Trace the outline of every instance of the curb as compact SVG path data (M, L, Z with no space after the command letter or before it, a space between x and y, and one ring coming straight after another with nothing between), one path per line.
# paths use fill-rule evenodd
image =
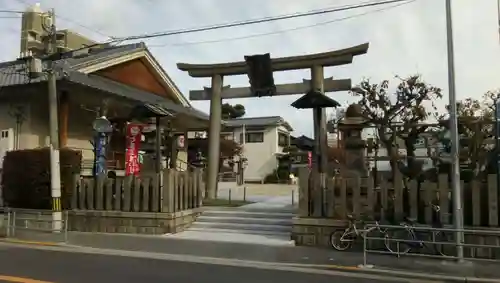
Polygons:
M25 240L11 239L0 239L0 243L1 242L16 244L30 245L41 246L61 246L61 243L54 242L50 242L32 241Z
M496 283L500 282L500 278L486 278L478 277L462 276L464 277L441 274L428 274L424 273L384 268L377 268L372 265L363 266L365 265L352 266L332 265L326 264L322 265L308 264L288 264L292 266L305 267L332 270L360 273L371 274L383 275L395 277L400 278L432 280L443 280L447 282L479 282L477 283L486 282L484 283L496 282Z

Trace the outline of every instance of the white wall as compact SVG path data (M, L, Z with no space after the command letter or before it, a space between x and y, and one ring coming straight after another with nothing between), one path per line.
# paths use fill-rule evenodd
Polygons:
M271 126L264 131L264 141L261 143L245 143L242 150L243 154L247 159L247 166L245 170L245 181L262 181L265 177L276 169L278 164L276 157L276 153L282 152L283 148L278 146L278 126ZM237 128L233 130L234 141L241 144L240 135L242 132L242 128ZM247 134L256 131L246 130Z
M30 113L32 108L29 103L6 103L4 104L0 104L0 130L5 130L11 128L15 130L16 126L16 119L11 115L12 109L12 105L16 105L20 106L23 110L23 116L24 120L21 125L21 127L18 132L13 134L19 136L19 149L24 149L31 148L38 143L38 138L32 131L32 123L31 125L32 118Z

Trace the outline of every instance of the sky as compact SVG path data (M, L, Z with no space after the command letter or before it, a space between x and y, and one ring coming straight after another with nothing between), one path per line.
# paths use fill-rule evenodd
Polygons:
M243 60L244 55L270 53L272 58L330 51L369 42L370 46L367 54L356 57L351 65L325 68L325 76L342 79L351 78L354 85L363 79L369 79L374 82L388 79L397 84L396 75L403 77L420 74L425 81L444 90L445 96L438 104L444 107L447 103L447 91L448 87L446 41L445 0L415 0L403 5L392 4L368 8L197 33L164 37L145 40L153 54L187 97L189 90L200 89L211 84L209 79L192 78L177 69L176 63L220 63ZM189 28L348 5L373 1L361 0L256 0L250 1L218 0L15 0L1 0L0 10L24 10L29 4L40 3L43 10L54 8L58 17L58 28L69 28L95 40L102 41L108 40L110 36L118 37ZM458 98L477 97L490 90L500 89L500 42L498 30L497 0L452 0L457 94ZM247 117L264 116L281 116L290 123L295 130L294 134L312 135L312 110L295 110L290 105L299 95L227 100L228 104L241 103L246 107ZM0 61L12 60L19 55L19 35L21 24L20 18L14 14L0 14ZM309 70L274 73L276 84L301 82L303 78L310 78ZM245 75L224 78L224 84L235 87L248 85L248 79ZM344 105L357 101L347 91L327 94ZM209 102L194 101L192 106L209 113Z

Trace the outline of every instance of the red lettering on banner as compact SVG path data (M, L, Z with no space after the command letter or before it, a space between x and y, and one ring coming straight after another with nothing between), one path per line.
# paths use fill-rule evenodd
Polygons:
M142 131L143 126L135 124L128 124L126 130L127 147L126 148L126 168L125 176L133 175L137 175L136 176L140 173L140 169L139 158L138 154L141 141Z

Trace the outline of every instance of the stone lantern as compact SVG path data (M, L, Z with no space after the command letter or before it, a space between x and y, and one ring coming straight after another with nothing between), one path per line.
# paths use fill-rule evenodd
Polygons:
M338 128L341 134L341 139L345 152L346 168L351 172L355 172L363 176L368 176L368 168L366 160L366 152L367 144L362 136L362 132L368 121L362 117L362 110L360 104L351 104L346 110L344 118L339 121Z

